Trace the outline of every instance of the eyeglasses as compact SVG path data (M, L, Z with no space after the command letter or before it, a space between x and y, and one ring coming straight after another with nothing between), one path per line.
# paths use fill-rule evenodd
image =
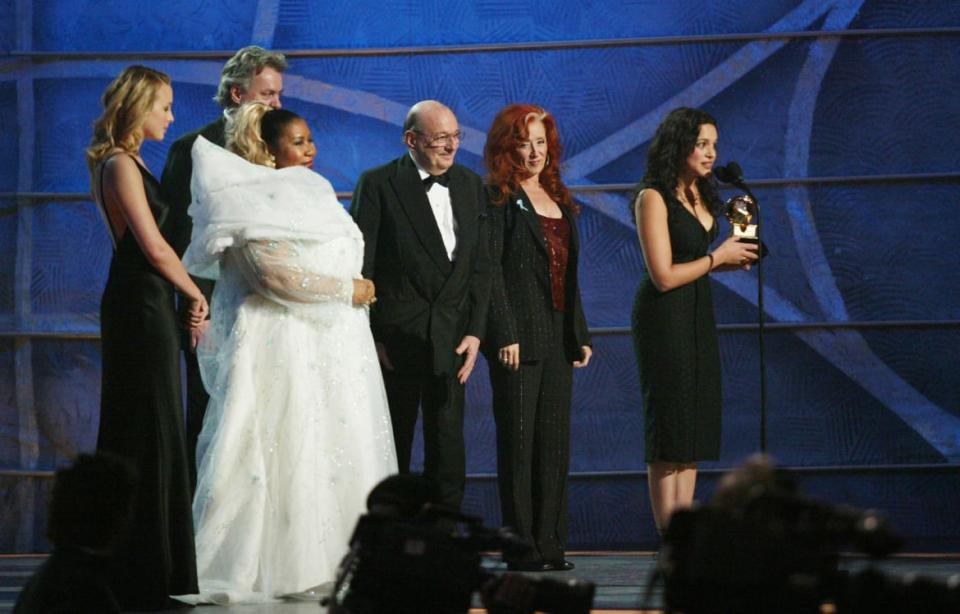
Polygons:
M426 142L428 147L434 148L462 143L465 138L465 134L459 131L452 134L427 135L416 130L411 130L416 134L422 136Z

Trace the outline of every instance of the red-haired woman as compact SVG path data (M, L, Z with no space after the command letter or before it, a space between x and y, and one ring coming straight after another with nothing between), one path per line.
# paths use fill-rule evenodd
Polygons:
M497 431L498 477L503 521L531 543L533 550L527 558L506 561L511 569L543 571L573 569L573 564L565 560L566 524L566 484L569 461L569 427L573 369L587 366L592 354L578 286L579 243L574 217L579 210L559 175L560 143L554 119L539 106L515 103L499 111L488 133L484 152L491 202L490 245L493 270L485 354L489 363Z

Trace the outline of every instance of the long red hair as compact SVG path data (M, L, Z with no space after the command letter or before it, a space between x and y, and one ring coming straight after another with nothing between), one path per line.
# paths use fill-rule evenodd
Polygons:
M555 119L541 107L529 104L511 104L501 110L495 118L488 132L484 149L484 162L488 171L487 182L499 189L499 194L493 198L494 204L501 205L506 202L510 194L520 191L520 182L529 176L517 148L521 142L529 140L528 127L531 121L539 120L543 123L546 135L548 160L539 176L539 182L544 189L557 203L569 207L575 212L579 212L579 208L560 177L559 166L561 147Z

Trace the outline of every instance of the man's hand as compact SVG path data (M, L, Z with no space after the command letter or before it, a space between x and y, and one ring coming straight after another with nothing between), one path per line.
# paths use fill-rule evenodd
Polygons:
M382 342L376 342L375 345L378 358L380 363L383 368L389 371L393 371L394 367L387 354L385 346Z
M465 384L474 368L480 344L480 339L474 336L466 335L462 340L455 350L457 355L462 355L466 353L464 364L458 372L457 377L459 383Z

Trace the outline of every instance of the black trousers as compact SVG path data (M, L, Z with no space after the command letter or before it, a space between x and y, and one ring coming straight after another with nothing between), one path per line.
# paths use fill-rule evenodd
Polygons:
M410 461L418 412L422 409L424 446L424 475L434 483L436 502L459 509L463 499L465 483L465 456L463 426L464 402L464 386L457 381L455 376L437 376L432 374L400 373L384 369L383 374L393 428L399 473L409 473Z
M209 402L209 396L203 384L196 352L190 348L190 334L186 331L181 331L181 339L185 368L185 440L187 455L187 465L191 498L195 494L197 481L197 444L202 427L207 406ZM209 303L213 304L214 281L191 276ZM182 322L189 310L189 304L182 295L177 294L178 317Z
M511 526L535 548L528 559L559 563L563 561L567 536L567 478L569 467L570 412L572 390L572 365L567 359L563 344L564 314L555 311L553 315L553 346L542 360L521 362L518 372L509 371L494 359L489 361L497 435L498 484L504 526Z
M197 443L202 427L205 413L209 400L209 396L203 384L196 353L188 349L183 352L184 356L186 372L186 441L189 479L191 496L195 494L197 479Z

